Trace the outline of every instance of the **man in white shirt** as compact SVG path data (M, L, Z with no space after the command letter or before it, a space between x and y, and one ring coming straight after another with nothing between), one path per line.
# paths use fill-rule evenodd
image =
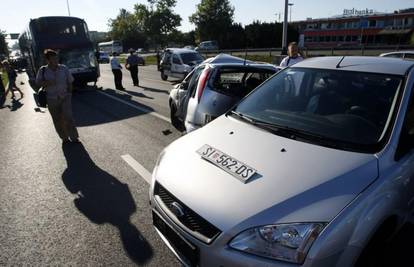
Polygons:
M80 142L78 139L79 136L75 124L72 113L72 106L71 102L72 94L72 83L74 79L68 68L64 65L58 64L58 55L56 51L49 49L45 49L44 55L48 64L40 68L36 77L36 84L46 90L47 96L47 101L48 109L50 113L57 133L64 143L69 143L69 137L71 142Z
M125 90L125 89L122 85L122 66L121 66L117 57L116 58L117 54L115 51L110 58L110 63L112 71L114 76L114 80L116 89L121 90Z
M288 67L301 61L305 59L298 53L298 46L296 42L290 42L288 46L288 56L284 58L280 64L280 67Z

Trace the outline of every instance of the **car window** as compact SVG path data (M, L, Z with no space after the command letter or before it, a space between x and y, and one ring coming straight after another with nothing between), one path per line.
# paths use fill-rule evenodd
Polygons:
M396 159L398 160L406 154L411 150L413 149L413 146L414 142L411 140L414 140L414 96L413 91L412 93L409 105L406 113L402 130L396 155Z
M239 104L236 111L263 122L317 135L339 143L345 144L344 147L357 147L361 149L360 145L366 145L371 148L379 143L388 128L389 122L395 108L398 92L403 78L399 76L335 70L324 70L301 68L285 69L261 86Z
M401 53L396 53L394 54L390 54L383 56L385 57L400 58L404 57L403 56L403 54Z
M408 53L406 53L404 57L404 59L412 61L414 61L414 54Z
M180 66L181 62L179 58L178 55L174 54L173 57L173 63L175 64L179 64Z
M199 79L205 67L206 66L201 66L197 68L196 68L193 73L193 76L190 81L188 88L188 92L193 98L195 95L195 94Z
M240 98L245 96L271 76L276 71L268 70L262 70L242 69L220 68L214 78L213 85L213 90L229 96L236 97Z

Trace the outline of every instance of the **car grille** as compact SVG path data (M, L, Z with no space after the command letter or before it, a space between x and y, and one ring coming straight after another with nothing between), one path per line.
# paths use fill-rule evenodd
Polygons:
M183 225L192 231L198 233L203 237L205 237L208 241L204 240L204 238L199 240L207 243L211 242L215 238L222 232L213 225L197 214L180 201L167 190L160 184L156 182L154 190L154 194L160 198L165 206L172 212L171 208L171 204L175 202L181 205L184 211L184 215L179 217L175 216L176 219L180 221Z

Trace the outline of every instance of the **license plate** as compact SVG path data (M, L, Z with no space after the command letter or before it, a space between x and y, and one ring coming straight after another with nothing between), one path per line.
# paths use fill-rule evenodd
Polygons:
M238 160L208 145L204 145L204 146L200 148L197 152L202 158L210 162L216 166L227 172L243 182L243 183L247 183L250 178L256 173L256 170L252 168Z
M185 239L167 224L157 213L153 211L152 213L153 219L153 224L162 234L169 242L179 255L185 259L191 266L197 266L199 259L199 252L197 247L190 242Z

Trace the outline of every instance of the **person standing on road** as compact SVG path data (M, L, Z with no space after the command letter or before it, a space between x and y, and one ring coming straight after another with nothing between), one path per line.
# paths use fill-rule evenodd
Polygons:
M125 90L125 89L122 85L122 66L121 66L117 57L117 53L115 52L113 52L111 57L110 59L110 63L111 67L114 77L115 88L119 90Z
M1 103L5 93L5 88L3 83L2 76L3 75L1 71L0 73L0 106L1 104ZM4 69L3 68L2 62L0 60L0 70Z
M136 52L132 49L129 49L130 54L127 59L126 62L125 67L130 71L134 86L139 86L138 71L138 67L139 59L137 55L133 53Z
M51 115L57 133L64 143L68 143L70 141L77 143L79 142L79 136L74 121L72 113L72 106L71 102L72 96L72 84L74 79L68 68L64 65L58 64L58 56L56 51L49 49L45 49L44 55L48 64L40 68L36 77L36 84L41 87L46 91L47 97L48 109Z
M280 64L280 67L288 67L299 62L304 60L304 59L299 53L299 51L298 46L296 42L290 42L288 46L288 56L284 58Z
M7 60L6 60L2 62L3 67L7 73L8 79L9 80L8 82L7 89L4 95L4 98L6 98L9 91L11 92L13 100L15 97L14 89L15 90L17 90L20 94L22 99L24 95L22 91L16 85L16 81L17 75L16 71L15 71Z

